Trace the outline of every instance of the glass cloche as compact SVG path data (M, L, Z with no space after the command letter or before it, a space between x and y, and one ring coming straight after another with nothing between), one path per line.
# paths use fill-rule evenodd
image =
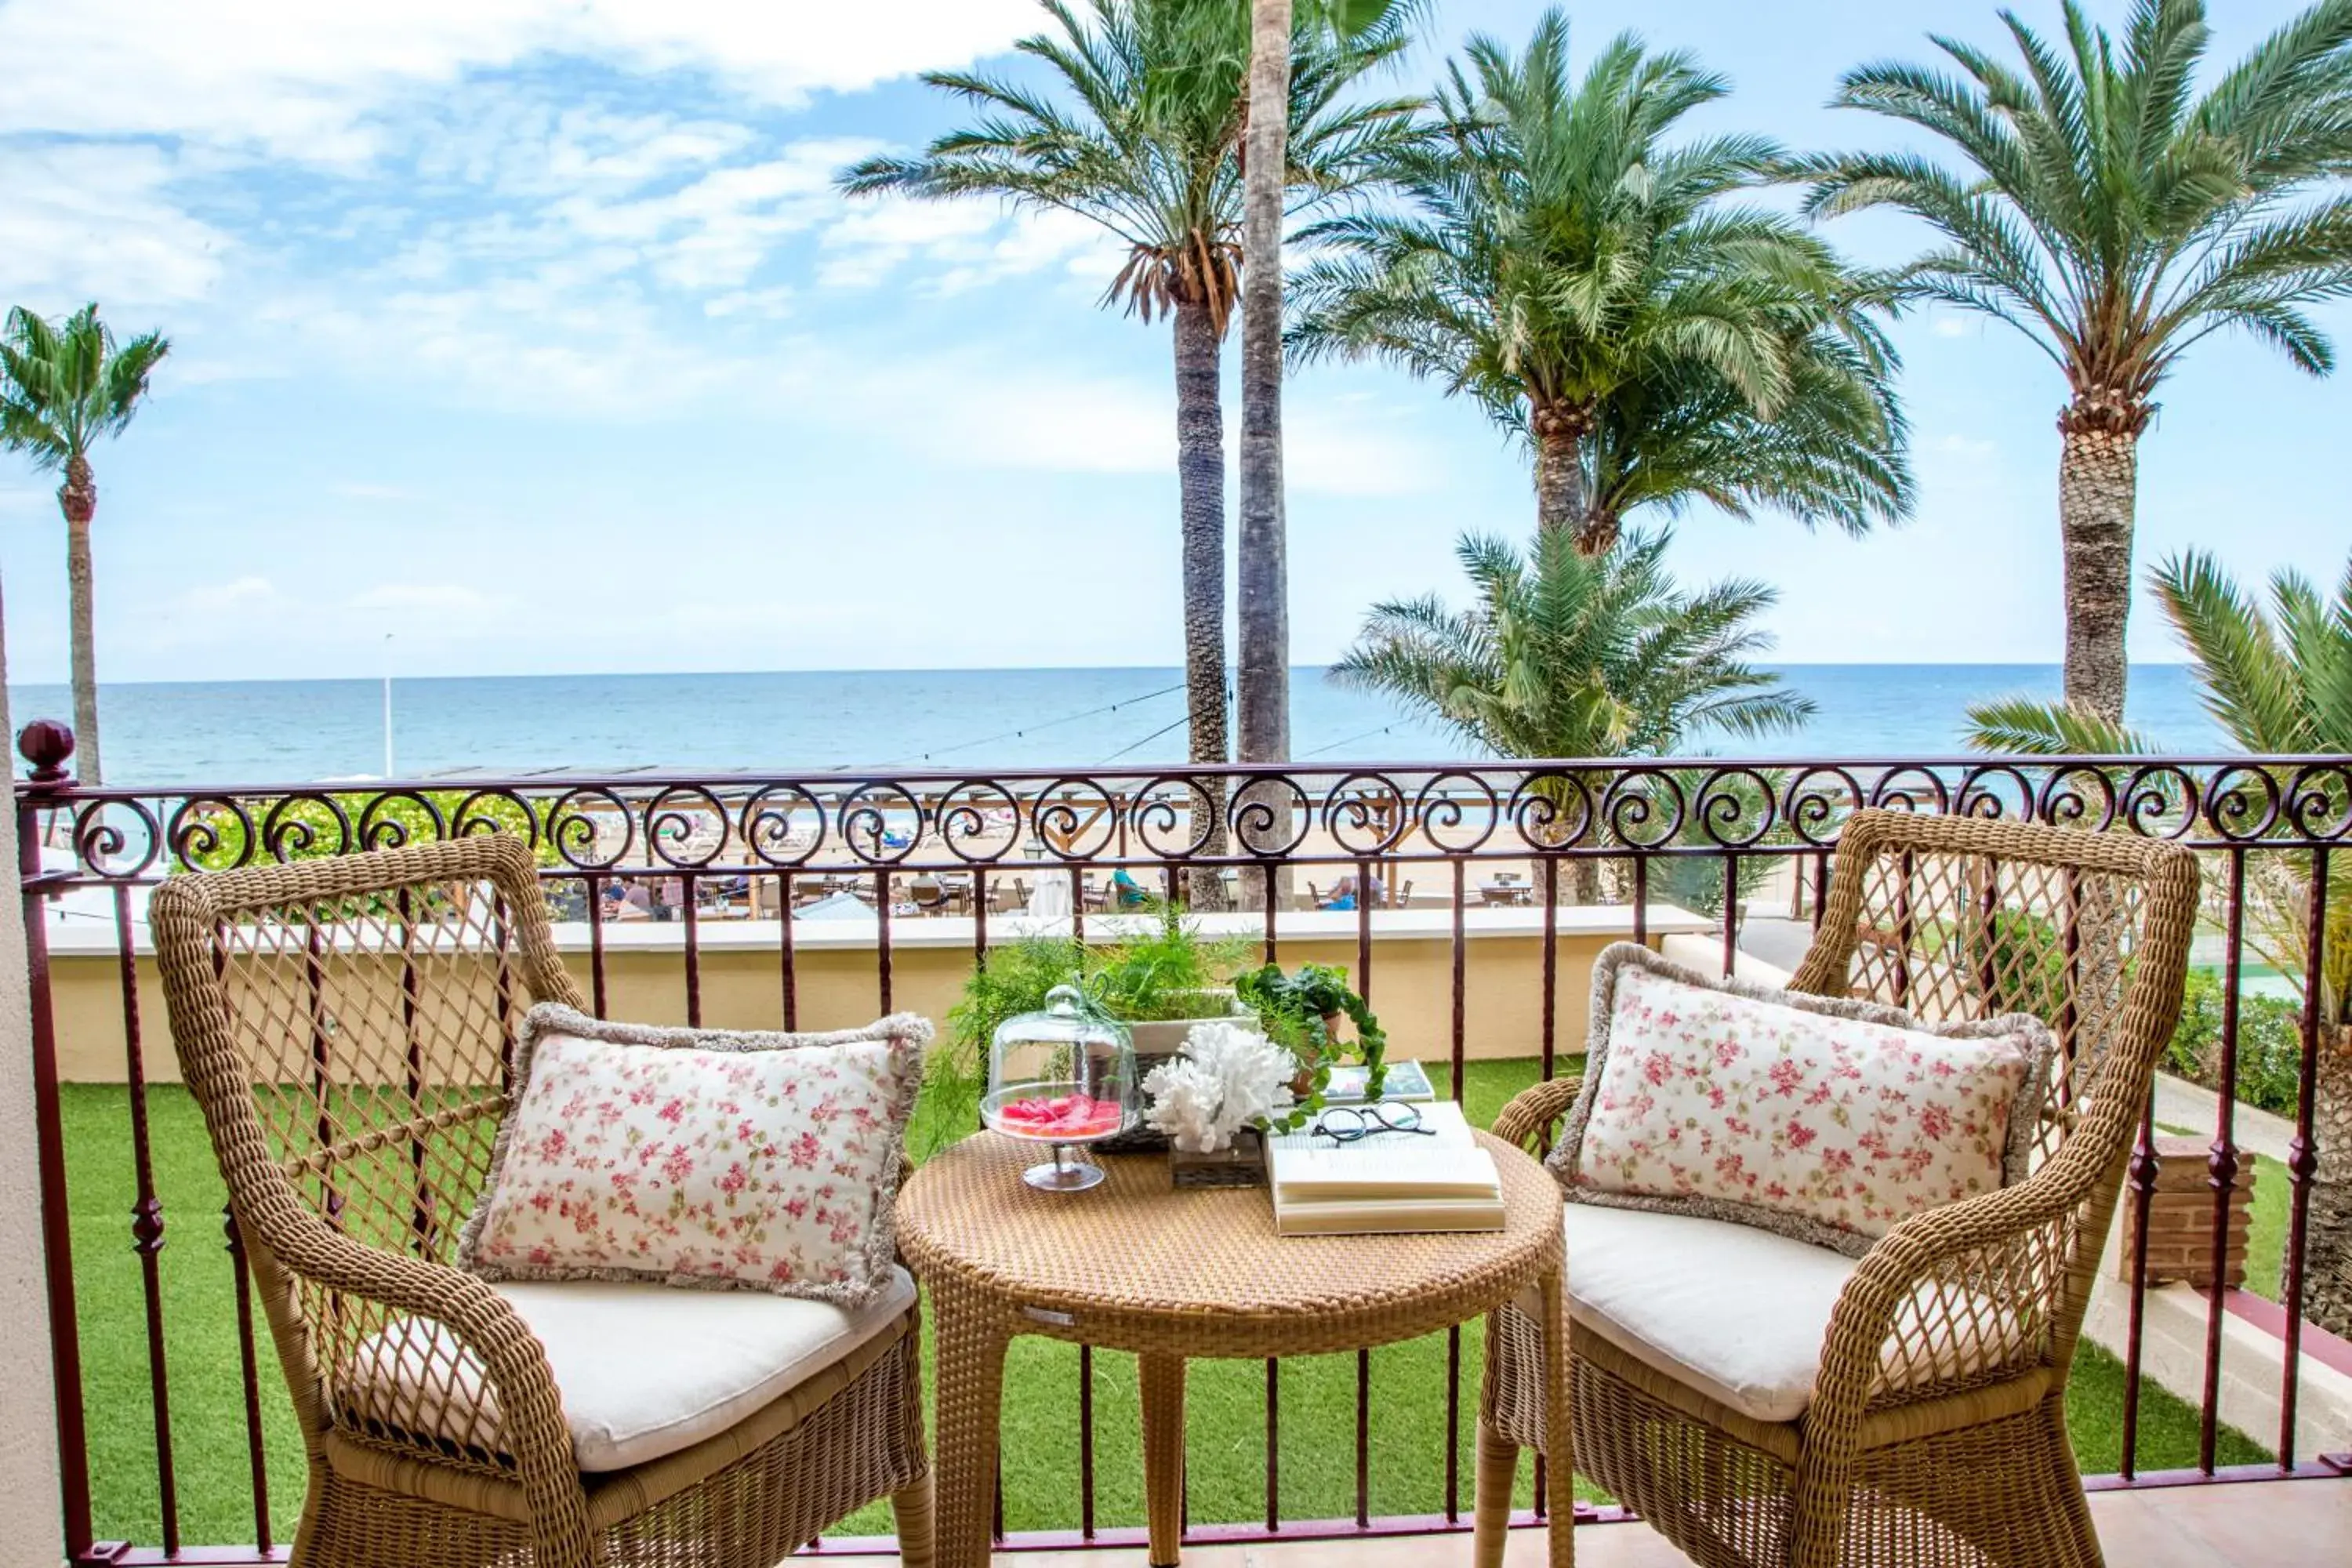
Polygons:
M1079 1191L1094 1186L1105 1178L1100 1167L1069 1152L1118 1135L1135 1121L1135 1063L1129 1031L1090 1002L1075 985L1062 985L1048 993L1045 1010L1013 1016L996 1029L992 1041L987 1090L981 1108L984 1124L1000 1134L1053 1147L1053 1159L1026 1170L1024 1180L1043 1191Z

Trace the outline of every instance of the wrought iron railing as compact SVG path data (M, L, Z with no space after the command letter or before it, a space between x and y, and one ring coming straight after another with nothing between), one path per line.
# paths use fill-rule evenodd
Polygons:
M1379 1005L1383 942L1396 935L1450 947L1444 1026L1402 1046L1447 1061L1452 1086L1465 1083L1471 943L1498 931L1535 940L1531 968L1506 984L1536 988L1536 1026L1520 1053L1548 1078L1560 1063L1559 1021L1585 1005L1562 988L1562 943L1612 925L1569 910L1597 900L1633 940L1698 928L1727 968L1761 898L1800 923L1818 906L1845 815L1864 805L1978 814L2181 839L2208 855L2209 952L2224 994L2219 1074L2226 1089L2237 1071L2240 1004L2262 942L2247 916L2277 921L2281 886L2295 889L2305 986L2318 984L2352 839L2352 759L2338 757L1584 762L859 774L477 778L395 784L81 788L67 775L70 734L38 722L19 742L33 772L16 789L33 1001L36 1085L68 1548L81 1561L279 1561L265 1458L265 1363L230 1224L239 1432L176 1430L169 1356L177 1337L158 1271L166 1241L214 1222L174 1207L150 1132L152 1021L141 1014L143 891L171 874L505 829L532 841L559 921L601 1010L617 953L660 952L688 1022L706 1021L705 967L715 942L773 966L761 1016L709 1017L712 1024L809 1026L860 1020L812 1016L801 984L821 926L795 916L825 898L869 906L872 1005L887 1013L907 945L968 947L972 964L1008 935L1041 927L1101 934L1121 913L1113 870L1198 910L1243 906L1223 921L1276 959L1286 943L1352 943L1356 984ZM137 1303L106 1317L78 1290L60 1061L77 1052L55 985L67 948L115 967L133 1198L124 1240L140 1259ZM1264 1392L1266 1480L1263 1519L1194 1521L1202 1537L1449 1528L1463 1522L1458 1468L1469 1389L1458 1330L1446 1345L1444 1473L1433 1512L1381 1520L1372 1508L1371 1361L1356 1362L1352 1517L1288 1518L1276 1469L1282 1380L1269 1364ZM2291 1147L2274 1444L2263 1475L2342 1470L2347 1459L2296 1452L2312 1187L2321 1154L2314 1134L2322 1020L2304 1007ZM118 1521L93 1509L92 1401L125 1394L85 1380L85 1335L143 1338L154 1540L100 1540ZM179 1518L191 1446L250 1482L251 1544L189 1542ZM2223 1462L2220 1346L2232 1292L2211 1289L2193 1478L2247 1473ZM1069 1541L1137 1540L1097 1502L1092 1367L1083 1356L1075 1400L1083 1493ZM2121 1464L2102 1485L2150 1479L2140 1463L2142 1293L2133 1294L2126 1348ZM2217 1279L2240 1149L2225 1092L2210 1147ZM2145 1133L2132 1182L2152 1191L2157 1166ZM1326 906L1344 877L1358 894L1344 911Z

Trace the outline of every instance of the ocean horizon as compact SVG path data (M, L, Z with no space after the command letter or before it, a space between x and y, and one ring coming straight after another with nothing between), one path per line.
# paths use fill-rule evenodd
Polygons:
M1182 761L1187 750L1181 669L1127 668L441 677L393 681L393 775L407 779L465 773L698 771L776 773L1055 766L1133 768ZM302 783L384 776L383 682L365 679L109 683L100 689L109 782L125 785ZM1696 731L1687 752L1748 757L1909 757L1961 753L1965 708L2000 695L2057 696L2057 665L1772 665L1821 710L1804 729L1760 742ZM1469 753L1443 728L1402 715L1387 699L1336 686L1318 666L1293 669L1293 755L1300 763L1453 760ZM2189 666L2134 665L2128 720L2174 752L2232 751L2201 708ZM66 686L28 683L9 688L13 722L71 716Z

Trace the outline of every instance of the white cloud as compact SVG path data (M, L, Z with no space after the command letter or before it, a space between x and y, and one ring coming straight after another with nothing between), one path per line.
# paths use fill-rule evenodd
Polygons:
M1011 277L1062 267L1076 275L1108 278L1123 263L1122 248L1101 226L1076 214L1055 210L1008 209L976 199L933 202L892 197L860 199L825 230L818 281L827 287L870 288L913 264L931 268L930 277L912 280L938 294L951 294Z
M57 503L53 489L41 488L0 485L0 518L32 518L55 517Z
M414 493L401 487L360 481L339 481L328 486L330 493L347 499L377 501L406 500L414 499Z
M1954 434L1947 434L1937 438L1933 444L1933 449L1937 452L1969 458L1990 458L1999 451L1998 444L1990 440Z
M780 158L713 169L674 192L620 201L599 202L583 195L568 198L549 208L549 218L584 238L656 251L651 270L665 282L692 291L741 287L772 247L783 237L818 226L838 209L831 181L836 168L871 148L863 142L821 139L793 143Z
M196 644L245 636L264 621L288 640L331 644L379 640L387 633L449 637L483 635L499 627L515 605L512 598L457 583L386 583L346 595L306 576L282 587L272 577L247 574L224 582L194 585L176 595L160 630L166 643Z
M1369 498L1435 490L1444 479L1435 453L1422 437L1402 425L1401 410L1385 418L1359 405L1345 409L1296 398L1285 401L1283 458L1286 484L1305 491Z
M703 313L713 320L738 317L751 320L775 321L789 316L794 308L795 291L785 285L763 289L735 290L713 296L704 302Z
M1956 312L1939 312L1931 318L1931 330L1935 336L1945 339L1958 339L1975 334L1981 323L1974 318Z
M0 129L184 137L314 163L360 163L382 151L383 130L372 117L400 98L548 55L583 57L635 71L698 70L771 104L794 106L815 91L851 91L921 68L961 64L1003 47L1037 24L1030 0L871 0L853 5L761 3L757 0L210 0L199 5L160 0L16 0L0 10L0 58L43 61L42 70L18 72L0 107Z
M1176 456L1174 391L1171 383L1083 371L1010 353L892 356L885 363L795 353L808 380L794 389L805 417L837 421L851 427L887 422L904 425L909 437L947 464L1063 472L1165 475L1173 471ZM1434 456L1399 412L1328 411L1312 401L1295 397L1286 408L1285 483L1303 492L1371 497L1434 489L1439 480ZM1238 407L1228 402L1225 451L1231 492L1238 450ZM952 419L906 421L902 412L910 405L953 408Z
M0 298L57 311L99 298L112 310L150 310L199 300L211 291L235 246L226 235L184 213L167 195L178 160L157 147L134 144L0 144L0 187L8 196L0 205Z

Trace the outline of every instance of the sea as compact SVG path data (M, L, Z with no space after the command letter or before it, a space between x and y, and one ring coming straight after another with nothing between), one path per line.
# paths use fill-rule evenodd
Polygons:
M1171 668L1115 668L486 677L399 679L373 680L276 680L110 684L100 689L108 783L126 786L257 784L539 773L974 771L1018 767L1134 768L1182 760L1187 748L1181 671ZM1785 683L1819 705L1804 730L1760 742L1695 732L1685 753L1757 758L1874 758L1960 755L1968 705L2001 695L2057 696L2061 682L2055 665L1845 665L1780 666ZM1387 699L1337 685L1318 668L1293 671L1293 758L1305 763L1454 761L1472 753L1444 728L1405 715ZM2128 721L2173 753L2231 751L2204 711L2189 667L2143 664L2131 670ZM65 687L25 684L8 692L13 722L71 715Z

